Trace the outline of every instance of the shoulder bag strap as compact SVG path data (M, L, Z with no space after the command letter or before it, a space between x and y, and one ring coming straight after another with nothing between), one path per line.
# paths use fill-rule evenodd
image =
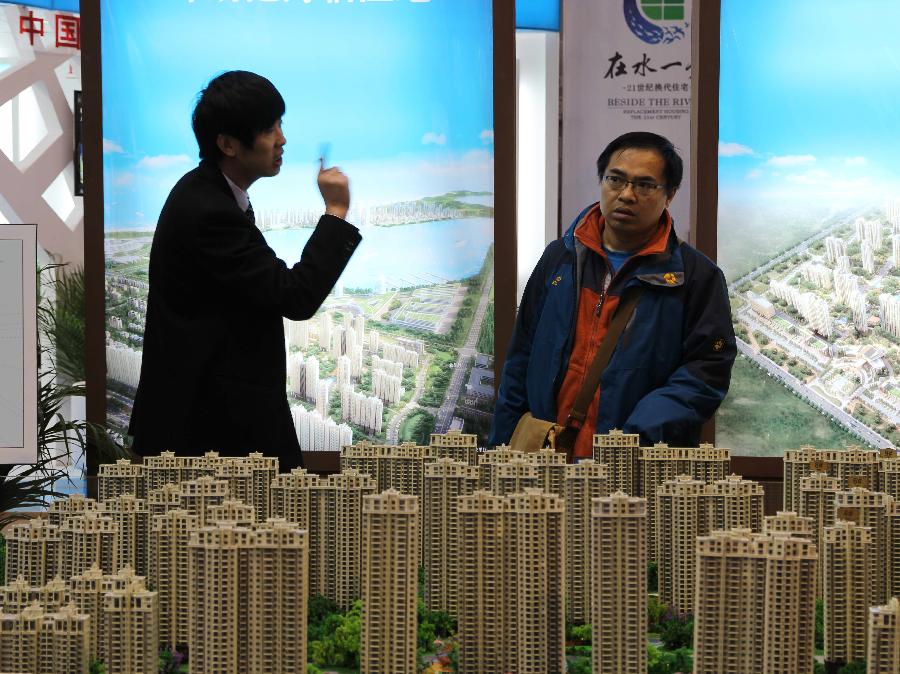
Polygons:
M580 428L586 418L588 408L598 388L603 372L608 364L619 338L624 330L634 311L644 291L643 285L634 288L624 296L615 313L603 338L566 422L566 427Z

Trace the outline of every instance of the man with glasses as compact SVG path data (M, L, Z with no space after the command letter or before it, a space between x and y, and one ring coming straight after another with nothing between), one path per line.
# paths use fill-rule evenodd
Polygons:
M615 428L640 435L642 446L664 441L673 446L697 446L702 424L711 417L727 393L736 347L724 275L712 261L676 237L668 207L682 182L683 162L669 139L649 132L631 132L614 139L597 159L601 198L582 212L561 239L548 245L526 286L503 372L491 435L492 444L507 443L524 413L571 428L575 459L592 456L592 436ZM569 416L599 348L624 297L638 293L627 302L637 302L615 345L583 420Z

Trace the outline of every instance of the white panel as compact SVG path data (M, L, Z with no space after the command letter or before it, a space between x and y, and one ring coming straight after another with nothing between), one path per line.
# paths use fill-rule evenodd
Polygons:
M527 280L547 244L558 237L558 117L559 81L559 38L557 33L538 31L518 31L516 38L518 73L517 156L517 297L520 301Z
M36 84L24 90L18 97L18 133L19 145L17 155L13 160L19 162L38 146L48 133L48 127L36 93Z
M67 223L74 210L76 205L73 193L73 173L74 167L71 161L68 166L56 177L42 195L43 198L59 217L59 218Z

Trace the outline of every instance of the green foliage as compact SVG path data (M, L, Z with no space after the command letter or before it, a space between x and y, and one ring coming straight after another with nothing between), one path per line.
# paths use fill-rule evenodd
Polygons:
M693 640L693 617L689 614L684 616L673 615L661 625L660 633L660 638L667 650L674 651L683 648L691 648Z
M362 602L358 599L347 614L325 613L329 607L327 600L316 602L315 614L324 618L314 627L311 620L309 628L311 634L314 629L319 638L309 643L309 655L314 665L321 667L358 667L361 647L361 622Z
M435 417L429 413L423 410L417 410L411 414L401 425L399 432L399 438L400 442L414 442L419 445L428 445L430 441L430 436L434 429L435 421Z
M648 648L648 674L674 674L690 672L693 670L693 663L690 651L685 648L678 649L673 651L666 651L651 645Z
M649 561L647 565L647 592L658 592L658 563L654 561Z
M418 620L417 641L417 650L420 655L430 652L436 639L445 639L454 635L457 630L456 620L446 612L438 611L429 611L426 607L421 591L417 601L417 616ZM421 568L419 588L423 587L423 574Z
M655 593L648 596L647 610L648 632L658 633L661 631L663 621L669 613L669 607L660 601L659 597Z
M583 625L576 625L571 627L571 636L573 640L580 641L588 644L592 643L592 624L585 624Z
M824 603L822 599L817 599L815 609L815 629L814 644L816 649L824 649Z
M89 674L107 674L105 665L102 660L95 660L90 663L89 670Z
M51 321L50 330L56 350L56 363L58 372L71 382L79 382L85 380L85 282L84 271L80 266L66 271L61 265L52 286L55 296L54 308L50 315Z
M826 670L824 664L815 660L814 665L814 670L813 674L826 674Z
M492 299L487 306L485 315L480 334L479 335L476 347L477 351L481 353L492 355L494 354L494 303Z
M567 669L568 674L591 674L593 670L591 660L589 657L581 657L579 658L575 658L569 661Z
M307 664L307 674L322 674L322 670L312 664Z
M863 660L857 660L847 664L840 669L839 669L837 674L866 674L867 670L867 663Z

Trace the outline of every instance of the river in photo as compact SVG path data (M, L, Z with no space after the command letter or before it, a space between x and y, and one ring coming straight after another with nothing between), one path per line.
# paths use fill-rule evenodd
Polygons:
M457 220L444 220L389 227L369 226L361 230L363 239L340 279L345 288L377 288L383 282L390 286L424 285L459 280L478 274L494 234L493 218L466 218ZM270 231L264 233L266 240L280 258L290 265L298 261L303 248L314 230L308 228Z

